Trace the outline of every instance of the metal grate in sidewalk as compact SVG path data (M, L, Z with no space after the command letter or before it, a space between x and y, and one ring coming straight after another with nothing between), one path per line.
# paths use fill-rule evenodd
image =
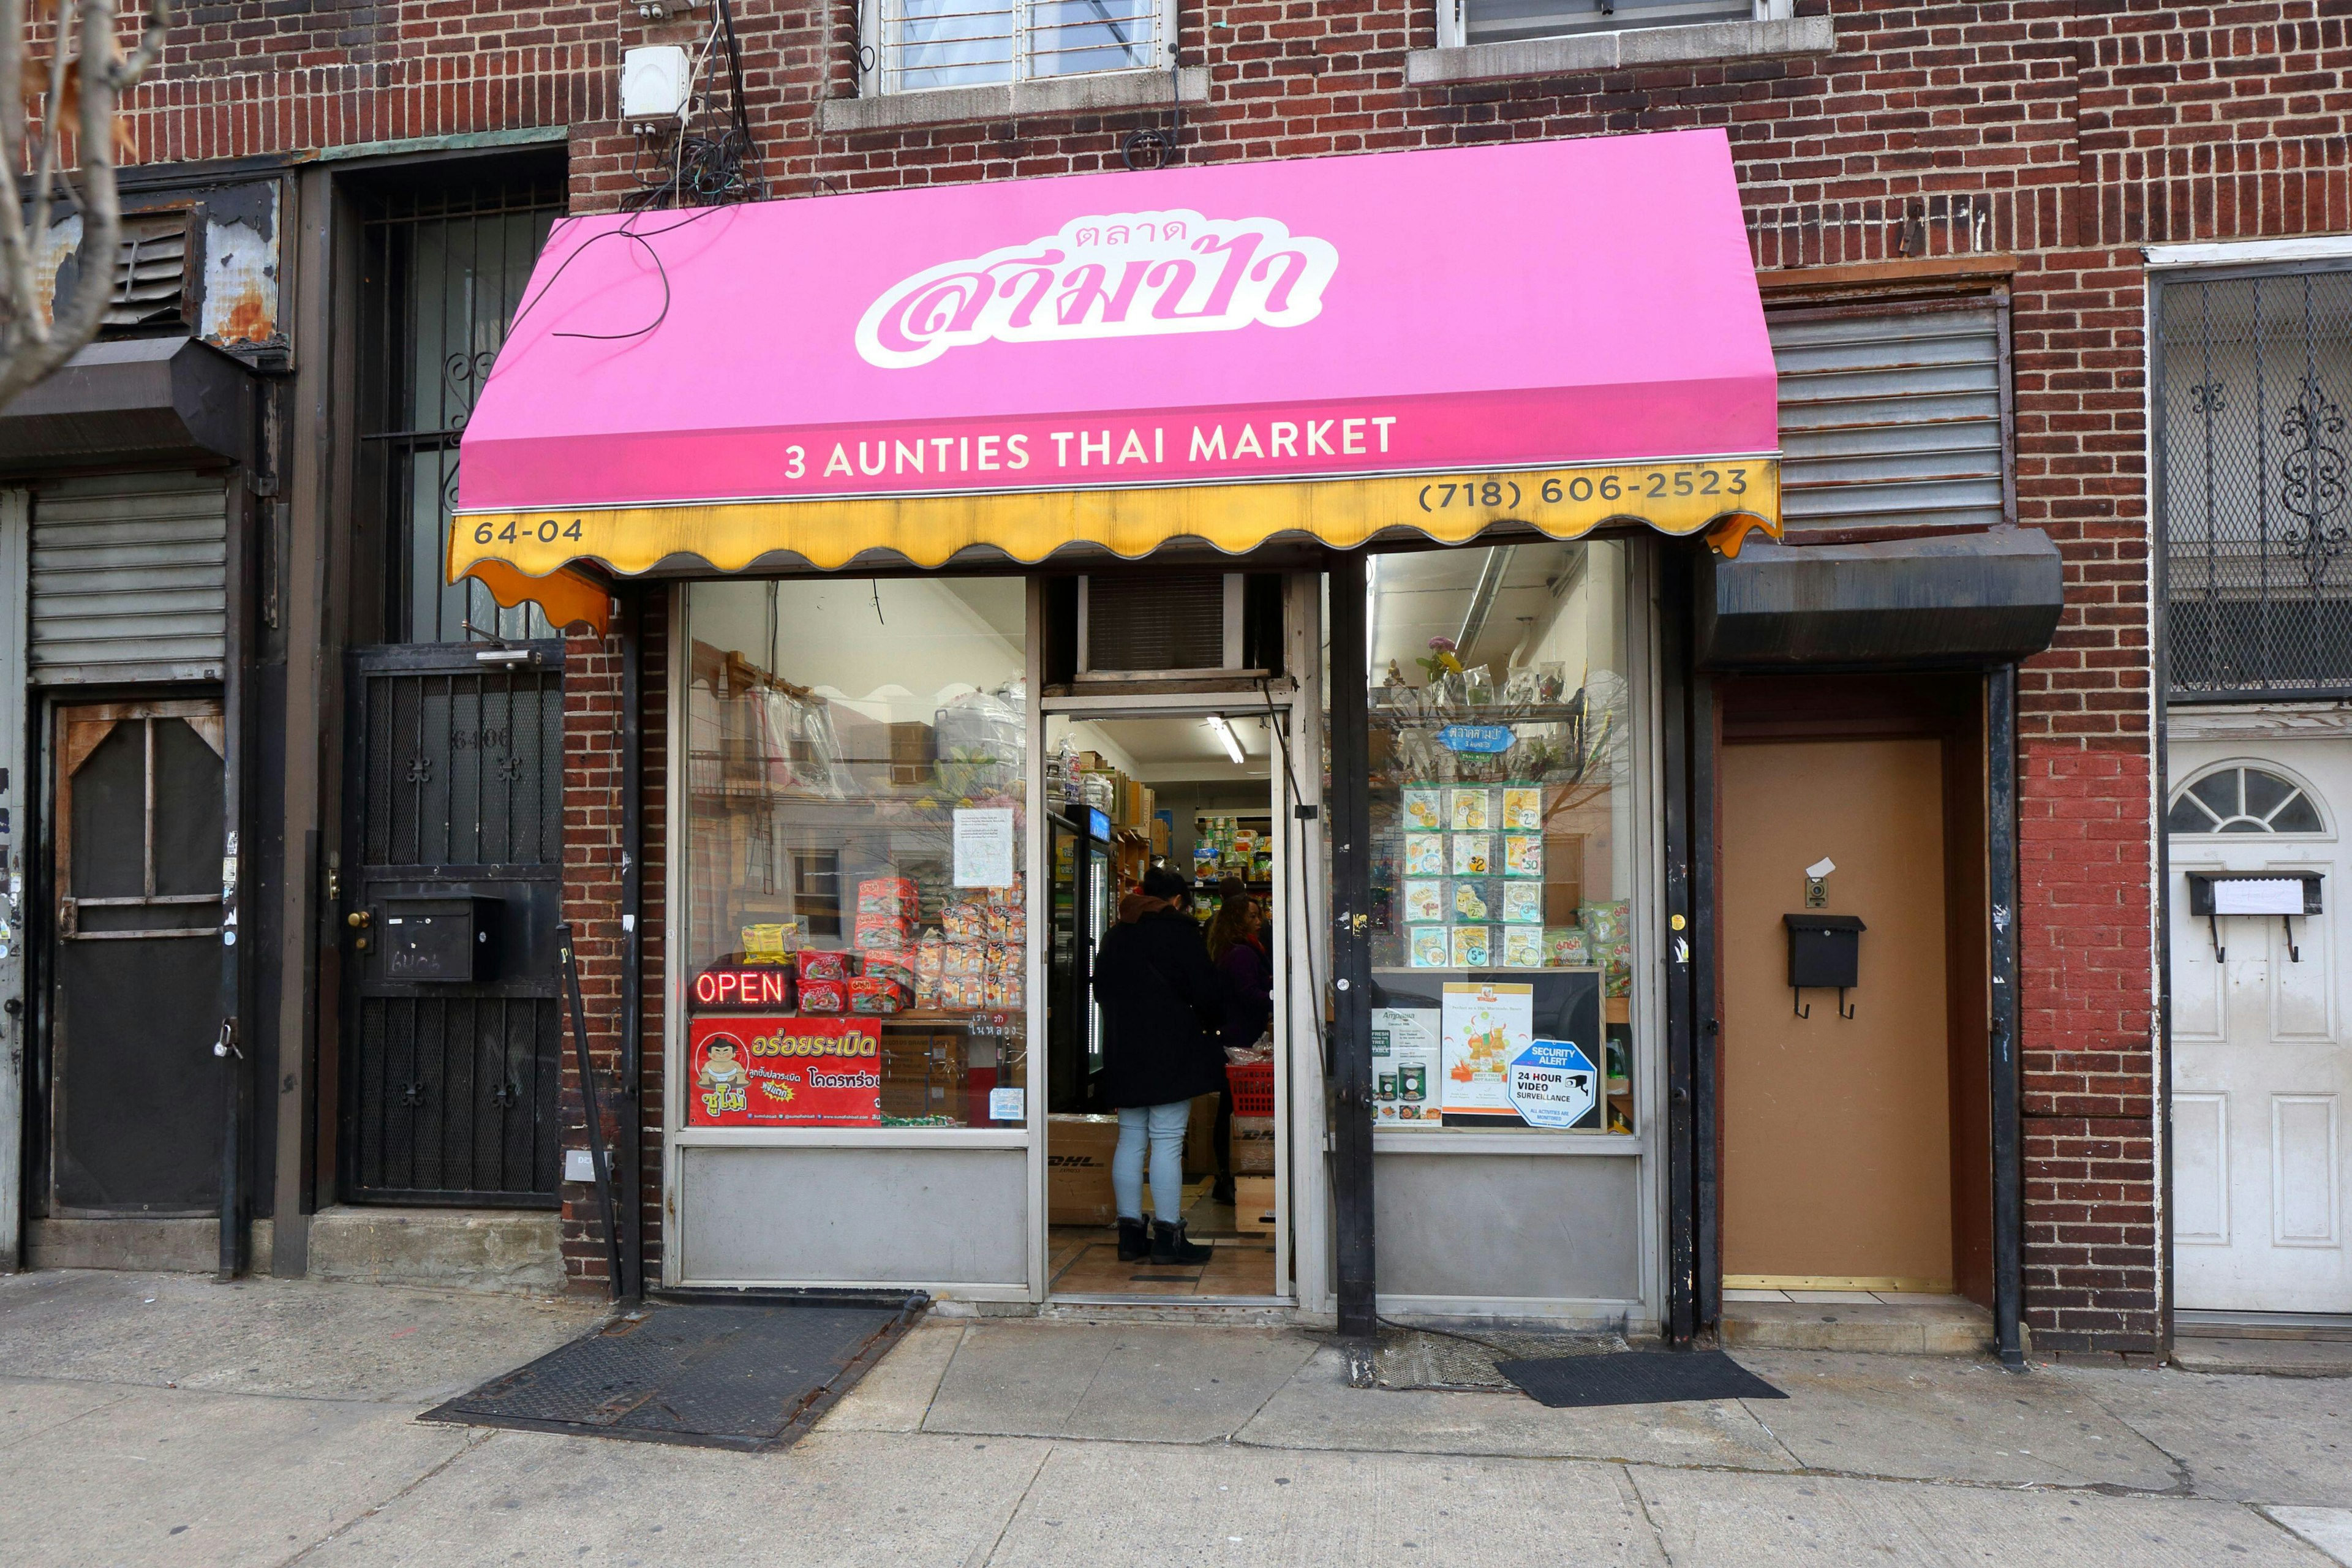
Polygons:
M670 1300L653 1303L425 1414L425 1420L756 1451L787 1446L861 1378L920 1313L926 1299L919 1295L900 1300L751 1301Z

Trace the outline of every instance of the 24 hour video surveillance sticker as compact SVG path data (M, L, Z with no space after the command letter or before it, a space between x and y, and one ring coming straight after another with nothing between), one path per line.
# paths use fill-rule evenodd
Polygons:
M1591 1114L1597 1101L1599 1075L1589 1057L1573 1042L1536 1039L1509 1063L1508 1093L1512 1105L1530 1126L1549 1129L1572 1129Z

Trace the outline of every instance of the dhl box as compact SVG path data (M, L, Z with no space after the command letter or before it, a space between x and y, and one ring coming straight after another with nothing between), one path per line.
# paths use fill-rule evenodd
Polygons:
M1248 1117L1235 1116L1232 1124L1233 1167L1237 1175L1262 1175L1271 1178L1276 1167L1274 1120L1270 1117Z
M1047 1117L1048 1223L1059 1225L1111 1226L1118 1217L1110 1168L1118 1136L1118 1117L1056 1114Z
M1235 1228L1244 1233L1269 1232L1275 1228L1276 1181L1271 1175L1236 1177L1235 1184Z

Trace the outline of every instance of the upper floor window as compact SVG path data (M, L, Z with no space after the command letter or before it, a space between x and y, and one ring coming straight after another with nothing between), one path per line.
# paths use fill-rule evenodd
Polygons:
M2212 773L2190 784L2175 800L2167 818L2167 831L2175 834L2319 833L2325 829L2315 805L2299 785L2280 775L2260 768L2237 765Z
M1100 72L1168 68L1163 41L1173 29L1173 0L866 0L870 37L878 39L868 86L886 92L1002 85Z
M1790 0L1440 0L1441 19L1452 21L1451 36L1441 42L1471 45L1502 43L1588 32L1727 21L1764 20L1791 15Z

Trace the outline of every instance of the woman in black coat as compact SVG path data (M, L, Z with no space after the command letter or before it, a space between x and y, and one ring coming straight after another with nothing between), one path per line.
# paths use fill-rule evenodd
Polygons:
M1156 867L1145 875L1140 889L1122 900L1118 923L1104 937L1097 952L1092 983L1104 1026L1104 1095L1120 1116L1120 1133L1113 1163L1121 1260L1196 1264L1207 1261L1212 1248L1187 1240L1181 1215L1183 1148L1192 1099L1218 1091L1224 1080L1223 1052L1218 1041L1223 1017L1221 981L1209 958L1199 924L1189 910L1190 885L1175 872ZM1147 1232L1141 1207L1147 1143L1154 1220Z

